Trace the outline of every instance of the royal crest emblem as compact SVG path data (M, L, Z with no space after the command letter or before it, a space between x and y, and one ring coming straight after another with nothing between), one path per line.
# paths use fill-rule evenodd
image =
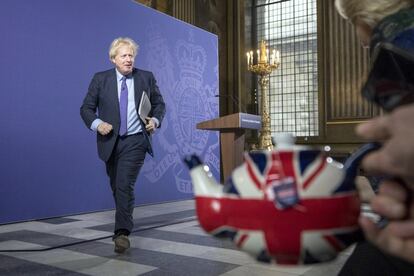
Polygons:
M218 117L218 100L215 96L218 92L218 68L216 64L214 70L205 73L207 62L208 53L204 46L197 44L191 31L188 35L188 39L177 40L174 47L170 48L163 37L154 26L149 33L149 53L147 61L152 71L156 73L158 82L167 105L167 114L159 131L155 136L156 140L167 154L163 156L161 160L148 159L142 173L149 181L155 182L170 174L169 181L174 180L178 192L189 194L193 192L190 178L182 161L182 156L194 153L204 157L212 168L219 174L219 151L218 134L214 132L196 130L196 123ZM208 83L203 79L208 76Z

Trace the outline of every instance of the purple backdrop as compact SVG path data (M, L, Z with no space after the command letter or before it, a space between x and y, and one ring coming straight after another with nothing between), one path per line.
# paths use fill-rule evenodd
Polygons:
M193 198L188 172L181 160L185 154L195 152L201 155L213 169L214 176L219 179L219 153L218 134L213 132L196 131L195 123L218 116L218 99L213 96L218 93L218 74L217 37L209 33L128 0L90 0L86 1L44 0L40 1L2 0L0 4L0 32L2 39L0 46L1 67L0 81L0 223L65 215L113 208L112 198L103 162L98 159L94 133L86 129L80 118L79 109L93 73L112 67L107 53L110 42L117 36L130 36L140 44L140 51L135 66L154 72L167 106L167 114L162 127L154 138L155 159L148 157L136 185L136 204L141 204Z

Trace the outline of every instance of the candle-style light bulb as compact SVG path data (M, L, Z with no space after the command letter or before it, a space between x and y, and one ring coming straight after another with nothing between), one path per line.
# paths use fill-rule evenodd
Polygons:
M246 53L247 59L247 65L249 68L250 62L250 53L248 52Z
M250 51L251 64L253 65L254 64L253 61L253 51Z
M280 52L278 51L276 51L276 62L279 63L280 63Z
M270 62L269 51L268 47L266 50L266 58L265 62L268 63L266 62Z
M271 64L275 64L275 58L276 54L274 53L277 52L273 49L272 53L272 57Z
M266 63L266 43L263 39L261 42L260 49L260 56L259 63Z

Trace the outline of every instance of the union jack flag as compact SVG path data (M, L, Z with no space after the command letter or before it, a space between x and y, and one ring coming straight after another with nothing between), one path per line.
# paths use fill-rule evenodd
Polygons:
M250 153L245 154L245 163L240 167L236 169L223 187L225 194L221 197L196 196L197 213L201 226L212 235L222 238L230 238L239 248L250 253L260 261L270 262L274 260L280 264L308 264L331 260L342 250L360 238L361 234L357 225L360 208L360 202L352 185L344 185L344 174L340 164L326 159L325 155L319 151L305 150L299 151L281 151Z

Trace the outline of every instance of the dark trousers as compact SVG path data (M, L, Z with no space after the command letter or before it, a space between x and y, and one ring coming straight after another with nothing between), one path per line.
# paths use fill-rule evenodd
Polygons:
M110 158L106 163L106 170L110 179L110 183L114 198L116 207L114 231L116 235L120 230L126 234L129 234L133 228L133 218L132 216L135 204L134 189L135 183L139 172L144 162L145 157L148 145L147 141L142 133L118 138L111 156Z

